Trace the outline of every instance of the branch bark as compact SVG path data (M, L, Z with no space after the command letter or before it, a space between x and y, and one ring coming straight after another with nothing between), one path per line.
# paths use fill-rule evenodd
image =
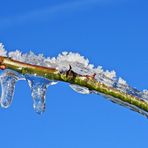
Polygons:
M112 87L110 87L95 80L95 75L90 76L82 75L75 73L71 68L67 71L65 72L61 72L54 68L49 68L41 66L33 65L13 60L7 57L4 57L0 56L0 69L10 69L18 72L24 75L25 74L30 74L40 76L46 78L50 80L56 80L78 85L83 87L87 87L88 89L103 95L108 98L112 101L124 106L128 107L148 117L148 101L144 100L141 99L132 95L128 94L125 93Z

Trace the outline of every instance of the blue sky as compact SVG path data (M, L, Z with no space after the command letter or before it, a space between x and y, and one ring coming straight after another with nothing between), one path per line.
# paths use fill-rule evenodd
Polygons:
M48 56L54 56L63 51L69 51L78 52L91 60L89 61L97 66L102 65L104 69L115 70L118 76L122 76L132 86L136 87L141 90L148 88L148 83L147 79L148 71L147 64L148 66L148 44L147 40L148 36L148 8L147 10L148 2L145 0L117 0L81 0L77 1L67 0L41 1L29 0L22 1L16 0L11 1L5 0L0 0L1 9L0 10L0 41L4 44L6 49L10 51L12 50L19 49L24 52L33 51L37 53L42 53ZM34 148L38 148L42 147L47 148L51 147L54 148L96 148L100 147L105 148L111 147L116 148L147 147L148 120L139 114L118 105L112 103L100 96L94 95L82 95L76 93L70 89L67 84L62 83L48 88L47 97L47 105L46 112L41 117L33 112L31 94L28 84L23 81L19 81L16 86L16 90L12 106L8 110L0 109L0 117L1 133L0 135L1 147L10 148L24 148L29 147Z

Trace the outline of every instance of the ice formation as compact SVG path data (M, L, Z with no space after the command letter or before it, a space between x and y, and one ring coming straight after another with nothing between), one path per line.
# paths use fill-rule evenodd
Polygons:
M0 56L7 56L7 52L4 48L4 46L1 42L0 45Z
M17 73L11 70L6 70L1 74L0 79L2 92L0 100L1 104L1 106L5 108L9 107L12 102L14 93L15 85L16 82L20 79L21 79L20 75Z
M44 57L42 53L37 55L32 52L27 53L25 54L21 52L18 50L11 52L7 52L4 48L4 47L0 42L0 56L4 56L12 58L12 59L31 64L37 65L54 68L58 69L60 71L65 71L69 70L69 65L71 65L73 71L81 75L91 75L95 74L94 78L99 82L108 86L119 90L128 94L130 94L145 100L148 100L148 91L144 90L143 92L129 86L125 80L121 78L117 78L116 75L115 71L107 71L109 70L104 71L101 66L94 68L94 65L90 64L88 59L86 59L78 53L67 52L63 52L56 57L57 58L53 57L52 58L48 57ZM37 113L41 114L45 109L45 96L48 85L49 86L57 83L43 78L31 75L27 75L23 76L11 70L5 70L0 77L2 92L2 93L0 101L2 107L7 108L11 104L14 92L15 84L18 80L27 80L32 92L33 104L34 109ZM72 84L69 86L75 91L84 94L96 93L92 91L91 91L87 88L80 86ZM111 100L113 100L117 101L115 98Z
M75 91L82 94L90 94L91 92L88 88L77 85L71 84L69 86Z
M39 77L26 74L25 77L28 82L29 85L31 89L31 93L33 100L33 107L36 113L37 112L38 114L42 114L45 110L45 97L48 86L56 84L54 81L50 81L47 79Z

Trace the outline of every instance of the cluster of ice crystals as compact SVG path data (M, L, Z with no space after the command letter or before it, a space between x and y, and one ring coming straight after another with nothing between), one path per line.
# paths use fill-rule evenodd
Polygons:
M21 61L22 55L22 53L18 50L17 50L13 52L9 52L8 55L10 57L15 60Z
M69 69L69 65L71 65L72 69L77 73L83 75L91 75L95 73L99 75L99 76L102 75L108 79L113 79L117 76L116 75L115 71L111 71L111 72L107 70L108 71L103 71L102 67L100 66L97 67L99 68L94 68L94 66L93 64L89 64L89 60L87 59L86 59L78 53L69 52L62 52L62 54L60 54L55 58L56 57L49 58L51 57L44 57L43 54L39 54L37 55L30 51L29 53L24 54L22 53L18 50L11 52L8 53L8 57L12 58L12 59L31 64L43 66L55 68L59 70L60 71L65 71ZM108 81L107 79L106 81Z
M143 93L148 96L148 90L143 90Z
M113 71L108 71L108 70L104 72L105 76L111 79L114 79L116 77L116 73L113 69Z
M119 84L127 86L127 83L123 78L119 77L118 82Z
M7 56L7 52L4 48L4 46L1 42L0 45L0 56Z
M75 70L75 72L83 75L92 73L91 71L93 67L93 65L88 63L90 62L88 61L89 60L84 58L84 57L77 53L67 52L62 52L62 54L59 54L56 59L55 57L52 58L47 58L45 61L45 62L47 66L56 68L60 71L65 71L69 69L69 65L71 65L73 69L74 72Z
M44 58L43 54L35 55L37 54L34 54L31 50L29 53L23 54L18 50L11 52L8 53L8 57L12 58L12 59L27 63L35 65L45 66L45 56Z
M147 101L148 99L148 90L143 90L142 94L142 98L146 99Z

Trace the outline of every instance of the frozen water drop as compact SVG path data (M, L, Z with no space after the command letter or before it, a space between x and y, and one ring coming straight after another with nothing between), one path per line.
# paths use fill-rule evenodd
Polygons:
M90 94L91 92L88 88L77 85L73 84L68 85L75 91L82 94Z
M1 106L5 108L8 108L12 102L14 93L15 85L17 81L18 80L20 79L19 75L15 72L10 70L5 70L0 77L1 86L2 90L1 99L0 103L1 101Z
M30 75L25 75L26 78L31 89L31 93L33 100L33 107L36 113L41 114L45 111L45 104L46 102L45 97L48 86L56 84L58 82L52 81L48 81L50 80L41 77Z

